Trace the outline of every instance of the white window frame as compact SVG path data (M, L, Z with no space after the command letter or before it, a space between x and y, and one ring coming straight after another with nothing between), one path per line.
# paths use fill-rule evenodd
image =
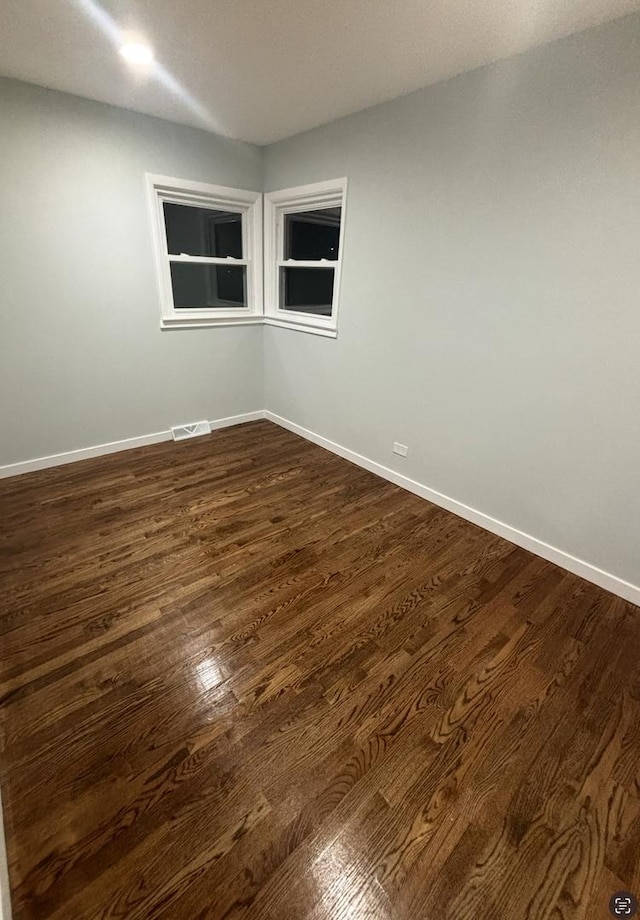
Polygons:
M342 178L265 193L264 198L265 229L264 234L265 269L265 324L332 337L337 336L342 264L344 245L347 179ZM338 259L329 261L300 261L284 259L284 216L287 214L330 207L341 207L341 220ZM279 301L279 283L280 267L334 268L334 281L331 316L327 317L281 309Z
M198 328L206 326L241 325L263 322L262 250L262 195L256 192L150 174L146 178L156 270L161 306L161 328ZM163 202L238 212L242 212L243 259L179 255L172 255L168 252ZM171 262L184 262L246 266L246 294L247 306L187 309L175 309L174 304L170 268Z

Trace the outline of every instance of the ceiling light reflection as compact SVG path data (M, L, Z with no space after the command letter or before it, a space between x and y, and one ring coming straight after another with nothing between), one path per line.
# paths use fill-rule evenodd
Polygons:
M215 659L211 658L207 658L195 667L195 676L199 687L202 692L207 692L213 689L223 682L225 676L222 672Z
M315 861L311 868L323 916L338 917L342 920L360 920L365 917L386 917L381 902L382 891L376 879L372 878L360 859L356 858L352 850L338 838L332 841Z
M131 41L132 36L126 32L102 6L97 0L68 0L74 5L96 26L115 48L125 56L124 49L136 45L140 48L144 47L151 55L146 62L149 68L149 78L154 80L158 83L168 92L177 99L179 103L190 111L202 122L202 126L210 130L218 130L217 123L209 111L163 66L153 59L151 49L139 42ZM143 63L139 59L136 63Z

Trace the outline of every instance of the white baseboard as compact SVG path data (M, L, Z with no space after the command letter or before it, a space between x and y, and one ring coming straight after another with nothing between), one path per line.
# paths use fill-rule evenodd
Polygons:
M0 920L11 920L12 913L11 908L8 863L4 830L4 824L2 806L2 801L0 796Z
M172 439L172 434L170 430L165 430L135 437L79 449L26 461L0 466L0 479L101 456L125 450L158 443ZM211 428L215 430L264 418L264 411L258 411L219 419L210 422Z
M636 605L640 605L640 588L589 563L518 530L486 514L432 489L269 411L264 411L263 417L288 430L393 483L553 563Z
M263 420L265 417L264 409L235 416L225 418L214 421L210 421L211 429L216 430L253 421Z

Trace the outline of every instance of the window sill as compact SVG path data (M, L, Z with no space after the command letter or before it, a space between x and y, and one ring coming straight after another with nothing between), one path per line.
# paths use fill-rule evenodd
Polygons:
M324 326L315 326L310 324L297 322L288 320L282 320L272 317L264 317L264 324L267 325L326 337L337 338L337 329Z
M252 316L253 317L188 320L162 320L159 327L164 331L178 329L178 330L212 328L226 326L267 325L332 338L337 338L337 329L317 326L278 319L272 317Z
M264 321L262 316L252 316L250 317L244 317L212 319L196 319L192 320L170 319L162 319L160 325L161 330L188 329L214 328L224 326L235 326L262 325Z

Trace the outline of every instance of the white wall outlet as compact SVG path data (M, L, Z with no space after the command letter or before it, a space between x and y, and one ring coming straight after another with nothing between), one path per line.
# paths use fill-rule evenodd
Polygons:
M404 457L408 456L408 446L401 444L398 442L393 442L393 452L398 455Z

